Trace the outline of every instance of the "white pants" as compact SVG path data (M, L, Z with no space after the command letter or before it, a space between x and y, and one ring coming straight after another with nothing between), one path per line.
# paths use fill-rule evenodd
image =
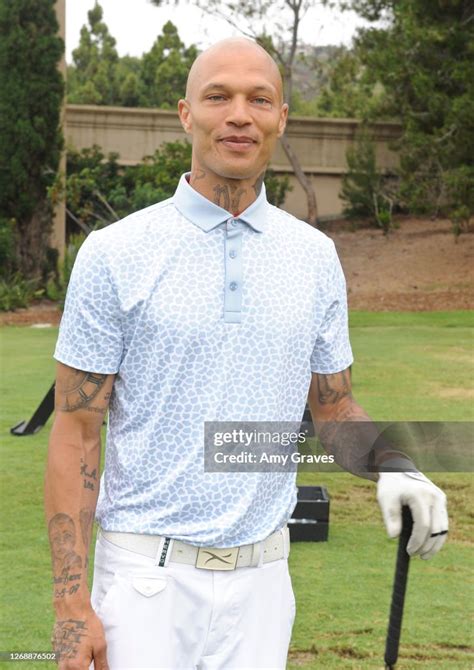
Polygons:
M155 565L155 560L112 544L99 533L96 545L92 605L104 625L110 670L150 668L165 670L256 670L262 668L281 670L285 668L295 611L295 602L286 559L275 560L258 567L238 568L232 571L213 571L170 562L166 568Z

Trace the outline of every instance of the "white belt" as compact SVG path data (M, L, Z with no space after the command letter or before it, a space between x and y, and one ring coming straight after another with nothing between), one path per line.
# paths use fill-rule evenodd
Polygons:
M156 564L164 567L170 562L194 565L196 568L215 570L233 570L240 567L256 567L262 564L289 557L289 532L286 526L261 541L253 544L230 548L199 547L180 541L156 535L150 535L99 530L102 536L111 543L119 547L156 559Z

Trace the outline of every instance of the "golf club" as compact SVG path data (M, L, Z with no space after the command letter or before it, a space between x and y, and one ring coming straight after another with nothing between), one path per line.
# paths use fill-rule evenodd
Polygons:
M402 511L402 528L399 539L396 565L391 604L389 623L387 632L384 661L386 670L393 670L395 666L398 656L402 620L409 566L410 557L406 549L413 525L413 520L409 506L403 506Z

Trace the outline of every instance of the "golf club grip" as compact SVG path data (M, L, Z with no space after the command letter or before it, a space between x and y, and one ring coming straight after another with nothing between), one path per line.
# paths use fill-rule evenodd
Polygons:
M410 558L406 550L409 538L411 534L413 523L411 512L408 506L403 506L402 511L402 530L399 539L395 574L392 595L389 623L387 633L384 662L389 669L397 662L405 596L409 565Z

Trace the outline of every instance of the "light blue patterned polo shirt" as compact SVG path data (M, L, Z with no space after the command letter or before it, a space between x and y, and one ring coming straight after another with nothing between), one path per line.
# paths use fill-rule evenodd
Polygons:
M196 192L183 175L174 196L89 235L81 248L72 273L54 358L71 367L97 373L117 373L110 404L105 460L96 517L105 530L165 535L198 545L237 546L261 540L283 525L290 517L296 501L295 473L209 473L203 469L204 421L300 421L304 410L312 372L333 373L347 368L353 361L348 336L345 280L333 242L322 233L267 202L264 188L255 202L236 218Z

